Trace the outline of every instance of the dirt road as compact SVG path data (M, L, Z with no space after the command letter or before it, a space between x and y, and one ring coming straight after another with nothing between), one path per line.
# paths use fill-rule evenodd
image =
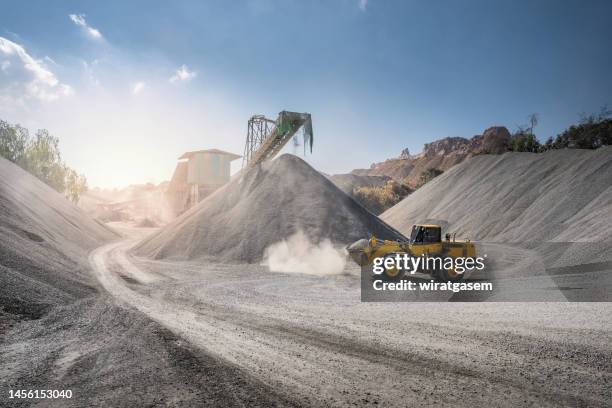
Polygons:
M194 346L218 357L275 390L294 397L297 403L309 405L406 406L425 405L452 406L606 406L612 399L612 305L579 303L404 303L368 304L359 302L359 279L353 274L328 277L271 273L265 267L254 265L201 265L186 263L153 261L130 257L129 250L135 241L127 240L98 248L90 254L90 261L99 281L118 303L139 310Z

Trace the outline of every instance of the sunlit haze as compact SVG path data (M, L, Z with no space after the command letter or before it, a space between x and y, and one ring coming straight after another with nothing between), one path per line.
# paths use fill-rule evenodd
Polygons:
M581 112L596 112L612 95L612 58L607 49L612 32L609 22L612 2L540 2L518 6L510 2L492 7L490 1L408 2L346 0L311 2L255 0L226 3L188 1L151 8L148 2L59 3L37 2L4 4L0 20L0 119L36 130L44 127L59 138L65 161L88 177L90 185L106 187L169 180L179 155L188 150L218 148L242 155L248 117L262 113L274 118L281 109L312 113L315 138L313 155L305 158L319 170L330 173L346 172L396 155L405 147L417 153L425 142L448 136L470 137L493 125L505 125L511 130L526 121L527 114L538 112L541 120L535 134L542 140L576 122Z

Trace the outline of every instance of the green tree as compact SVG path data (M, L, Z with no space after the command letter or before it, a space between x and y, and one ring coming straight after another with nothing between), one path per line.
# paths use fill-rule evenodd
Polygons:
M76 204L78 204L80 198L88 189L87 181L84 175L77 174L75 170L68 168L66 178L66 197L70 200Z
M24 168L32 174L59 192L64 192L66 184L65 181L67 169L61 159L61 155L59 149L59 139L51 134L46 130L42 129L37 131L35 136L26 147Z
M578 125L571 126L556 137L552 147L556 149L569 148L594 149L608 145L612 145L612 111L608 110L607 107L603 107L599 114L581 115L581 119Z
M87 191L87 180L83 175L79 175L62 161L59 146L59 139L43 129L37 131L34 138L30 137L28 130L18 125L12 125L0 119L0 156L12 161L35 176L60 193L65 193L66 197L77 203L82 194Z
M541 146L534 133L535 128L539 121L539 115L536 113L531 113L527 118L530 125L521 125L517 126L517 131L513 134L511 146L511 150L517 152L538 152L542 150Z
M516 152L536 152L540 151L540 144L534 134L524 131L518 131L513 137L512 146L512 150Z
M11 126L10 124L4 121L0 120L0 155L10 161L21 165L24 163L25 157L25 151L30 139L29 136L28 130L18 125Z
M543 152L548 151L554 149L554 138L551 136L549 136L543 145L540 146L540 151Z

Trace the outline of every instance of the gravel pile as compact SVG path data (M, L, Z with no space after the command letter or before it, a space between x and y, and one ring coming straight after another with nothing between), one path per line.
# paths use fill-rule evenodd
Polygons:
M612 146L594 150L567 149L550 151L542 154L524 153L508 153L501 155L483 155L474 157L454 167L421 188L381 215L381 218L406 235L413 224L428 219L438 219L448 222L448 230L458 232L457 236L466 236L474 240L538 245L545 242L570 243L598 243L598 247L590 251L575 251L567 262L592 262L593 256L603 252L601 245L612 249Z
M333 243L346 244L371 235L392 239L399 237L398 233L357 203L326 178L298 157L284 154L277 159L236 178L188 212L136 247L137 253L154 258L196 259L213 258L220 261L235 262L256 262L261 260L266 247L288 237L302 229L314 243L329 238Z
M0 310L5 318L11 315L19 317L37 318L43 315L51 306L64 304L94 293L95 280L88 271L87 255L90 250L117 236L114 232L90 218L80 209L38 179L7 160L0 158L0 238Z
M147 217L146 217L136 224L137 227L142 228L155 228L159 226L156 222Z

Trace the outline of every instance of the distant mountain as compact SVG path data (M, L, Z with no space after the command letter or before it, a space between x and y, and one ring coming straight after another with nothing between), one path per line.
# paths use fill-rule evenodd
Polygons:
M512 138L506 127L496 125L485 130L482 135L477 135L469 139L461 137L449 137L425 144L422 152L416 155L410 155L408 149L404 149L398 158L389 159L383 162L372 164L369 169L354 169L351 174L359 176L386 176L403 183L412 188L416 188L422 183L422 179L433 171L445 171L471 157L480 154L500 154L509 150Z

